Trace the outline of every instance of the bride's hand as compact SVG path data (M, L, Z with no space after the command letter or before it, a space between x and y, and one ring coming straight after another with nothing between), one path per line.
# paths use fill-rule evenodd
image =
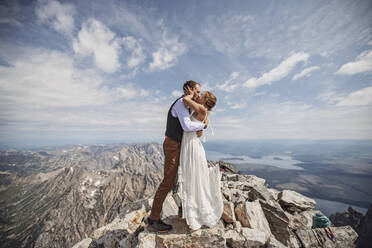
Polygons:
M187 86L185 87L184 88L184 92L186 96L191 96L191 98L193 98L195 93L193 89Z

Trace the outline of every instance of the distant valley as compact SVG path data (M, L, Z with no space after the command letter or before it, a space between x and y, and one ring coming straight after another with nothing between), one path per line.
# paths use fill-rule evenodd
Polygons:
M238 142L234 141L230 142L226 141L224 144L218 143L206 144L207 154L208 159L212 160L227 159L226 161L234 164L243 174L253 174L266 179L269 186L279 190L290 189L300 192L312 198L327 200L327 201L319 201L319 209L327 214L331 214L333 210L341 211L338 203L342 203L359 207L365 212L372 202L372 146L371 142L346 141L304 142L294 141L272 142L268 141L264 142ZM330 201L334 202L334 206L326 203L332 203Z

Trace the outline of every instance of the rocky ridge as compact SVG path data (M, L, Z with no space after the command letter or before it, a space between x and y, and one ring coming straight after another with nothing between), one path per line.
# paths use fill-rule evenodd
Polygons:
M335 226L343 226L348 225L352 226L354 230L358 233L359 236L356 242L357 247L363 248L367 248L371 247L372 241L371 232L372 234L372 206L371 204L365 216L355 210L350 206L346 212L342 213L337 213L330 215L330 219Z
M333 242L324 228L312 229L312 217L314 213L315 201L291 190L278 191L265 186L265 180L253 175L244 175L232 172L217 162L214 166L219 166L224 171L222 177L221 188L224 200L224 211L221 219L213 228L203 227L196 231L190 231L184 219L180 219L177 215L176 195L168 194L163 206L162 218L165 222L173 225L173 230L165 234L157 234L148 232L145 228L146 216L149 215L152 198L148 198L134 208L125 216L115 220L111 223L96 230L88 237L75 244L72 248L117 247L132 247L141 248L164 247L267 247L275 248L284 247L353 247L358 235L350 226L332 227L335 238Z
M2 152L0 161L8 172L5 176L11 181L0 190L0 237L2 241L0 247L70 247L78 241L88 236L98 227L109 224L117 217L123 216L142 202L141 200L152 196L162 178L162 166L163 158L161 145L154 143L123 146L74 146L62 149L44 152L23 152L21 156L17 157L20 152L14 151ZM22 175L25 168L41 165L47 172L34 173L27 176ZM102 161L106 161L105 168L99 165ZM14 167L13 171L8 170Z

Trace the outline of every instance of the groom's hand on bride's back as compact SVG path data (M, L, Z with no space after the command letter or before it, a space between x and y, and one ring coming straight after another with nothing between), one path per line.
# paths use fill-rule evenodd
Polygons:
M200 130L196 132L196 134L198 138L202 136L203 132L203 130Z

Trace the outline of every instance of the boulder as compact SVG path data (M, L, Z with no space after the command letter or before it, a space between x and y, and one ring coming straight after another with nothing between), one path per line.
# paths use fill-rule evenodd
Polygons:
M223 161L219 161L218 163L221 169L227 174L234 173L232 174L237 174L239 172L237 168L233 165L229 163L227 163Z
M231 202L224 201L224 208L222 216L222 219L227 223L232 223L236 221L234 211L234 204Z
M267 244L266 248L284 248L288 247L286 246L280 242L272 235L272 237L271 235Z
M125 230L119 229L118 230L114 230L107 233L103 236L96 240L93 240L90 244L88 248L107 248L118 247L122 248L126 247L131 246L131 242L133 239L133 235L132 235ZM120 243L124 243L124 246L121 246ZM124 242L120 241L124 240Z
M234 203L234 206L239 205L237 204L243 203L243 205L248 198L248 196L247 192L237 189L231 189L229 190L230 192L231 202Z
M248 194L249 198L249 200L253 201L259 199L260 199L272 204L276 204L276 200L273 194L269 191L267 187L260 185L256 185L258 186L254 186L250 187L250 190Z
M289 243L289 234L290 236L289 227L289 219L284 211L277 202L272 202L272 205L267 202L260 200L260 203L266 218L269 224L271 232L275 237L278 240L282 243L286 245Z
M267 243L269 238L266 233L258 229L247 228L243 227L241 231L242 236L245 238L245 242L243 247L252 248L258 248L265 247L266 243Z
M240 175L242 176L241 180L246 183L246 185L253 187L254 186L264 186L266 181L265 179L257 177L258 176L250 175Z
M306 211L290 213L286 212L285 213L289 220L289 228L294 229L299 229L312 228L313 218L313 210L308 210Z
M243 203L239 203L235 208L234 210L236 218L238 219L243 227L250 227L250 224L248 220L247 216L245 212L245 207Z
M156 243L155 238L156 238L156 234L152 233L149 232L145 230L146 231L141 232L138 236L138 242L136 248L154 248L156 247Z
M245 241L246 241L244 237L238 232L235 230L228 230L225 234L226 243L228 247L233 248L237 248L244 247Z
M127 230L129 234L130 233L134 233L141 224L142 221L147 214L144 204L141 208L141 209L133 211L125 215L126 216L122 219L117 217L110 223L100 228L95 230L93 233L92 238L97 239L101 237L114 230Z
M316 203L314 200L302 195L302 194L296 192L291 190L283 190L283 192L279 193L279 202L282 207L286 210L292 212L300 212L306 210L310 210L314 208Z
M324 228L308 229L299 229L295 232L298 238L301 242L305 248L310 247L322 247L326 248L337 247L354 247L354 243L358 236L357 234L351 226L344 226L342 227L331 227L331 231L332 230L335 237L335 242L333 242L326 232Z
M269 224L267 220L260 204L258 200L251 202L246 201L245 206L245 212L248 220L249 226L250 228L262 231L266 234L266 240L268 240L271 235L271 232Z
M225 248L226 241L224 237L224 227L221 221L214 226L210 228L206 227L202 227L201 229L194 231L190 231L185 220L180 220L178 217L172 216L163 221L173 226L173 230L165 234L157 234L155 238L156 247L164 248L167 247L179 248L184 247L212 247L216 248L223 247Z

